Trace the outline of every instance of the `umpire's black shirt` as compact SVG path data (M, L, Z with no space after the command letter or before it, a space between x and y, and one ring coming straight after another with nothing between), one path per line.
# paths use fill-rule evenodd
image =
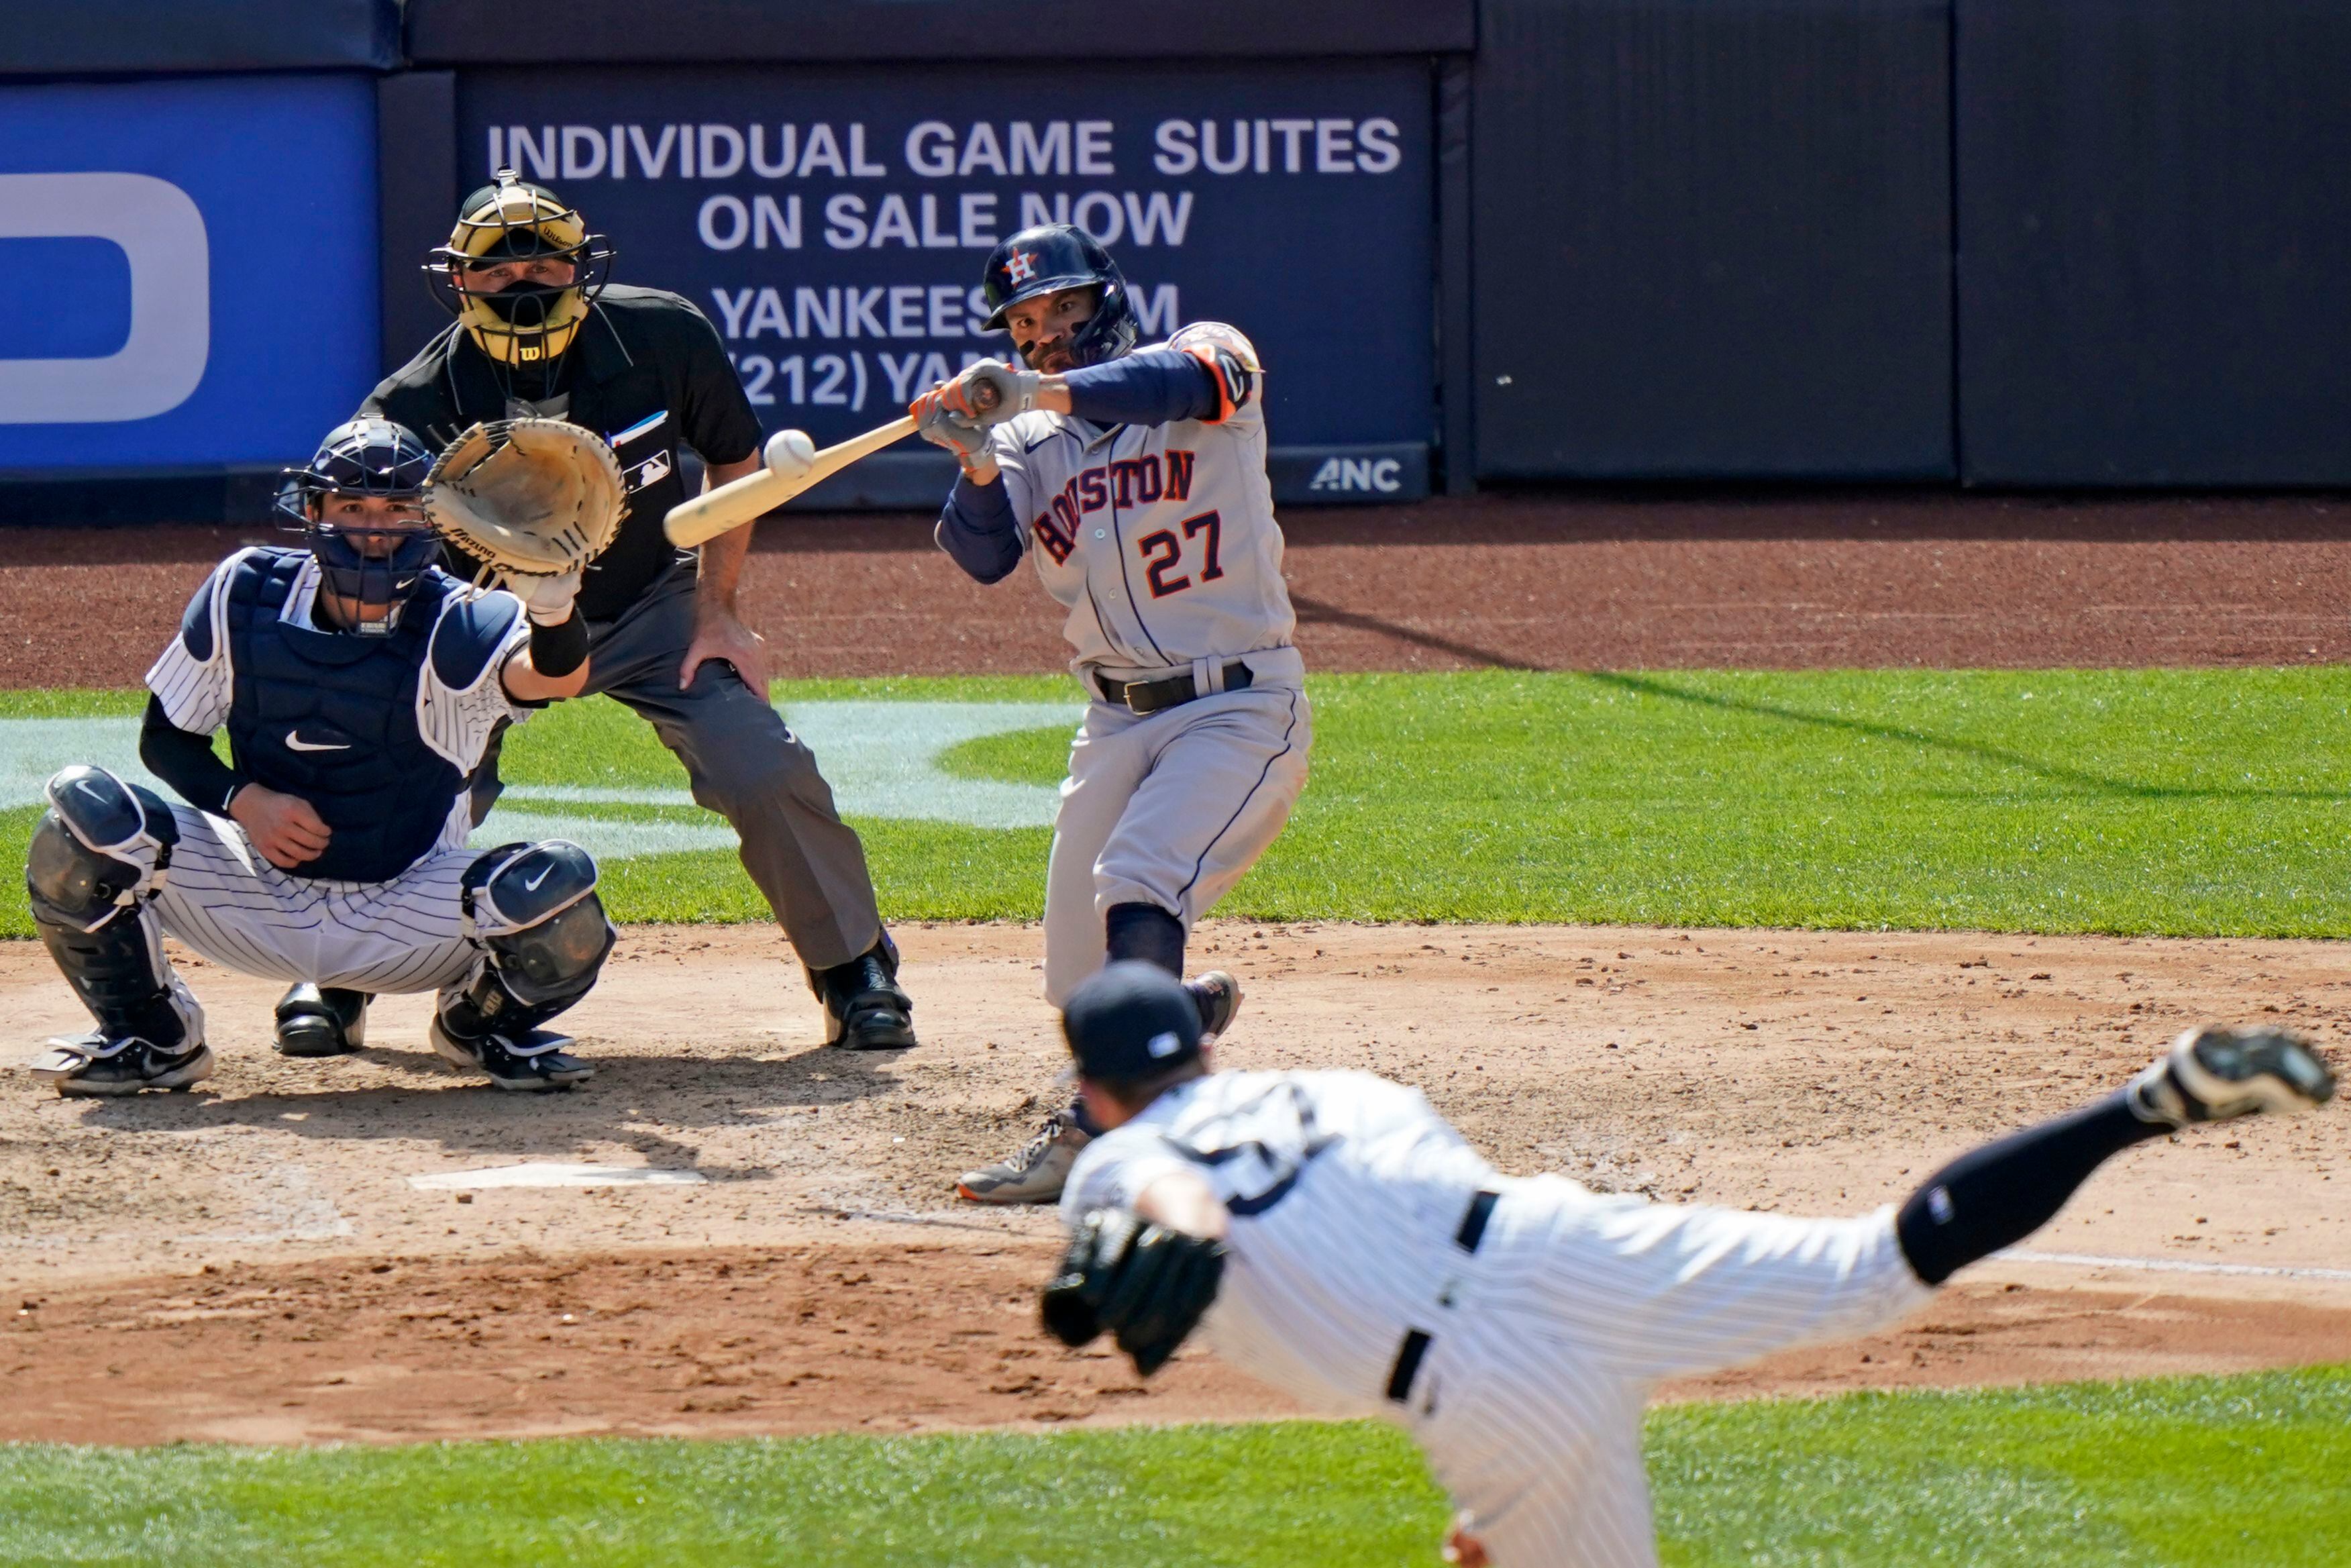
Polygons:
M543 388L536 370L516 376L490 361L455 324L377 387L360 410L406 425L437 450L475 423L510 418L507 388L511 380L519 397L569 396L563 417L612 441L630 486L630 511L615 541L586 571L580 608L591 622L613 620L679 557L662 531L665 514L686 497L677 469L679 445L692 448L707 465L738 463L759 450L761 428L715 329L700 311L677 294L613 284L605 288L569 348L555 361ZM466 577L478 566L459 557L453 569Z

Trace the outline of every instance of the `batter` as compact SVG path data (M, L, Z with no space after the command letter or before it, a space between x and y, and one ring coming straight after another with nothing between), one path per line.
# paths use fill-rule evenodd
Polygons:
M50 781L26 867L32 911L45 945L97 1022L92 1033L52 1040L30 1071L68 1097L188 1089L214 1071L201 1006L162 954L164 933L234 970L297 982L278 1009L277 1047L286 1055L321 1056L359 1048L372 993L440 991L430 1039L440 1054L511 1091L563 1088L591 1076L565 1036L538 1028L588 993L613 942L588 853L566 841L470 851L470 778L500 727L583 688L589 678L587 630L575 608L580 573L532 582L528 604L508 591L475 591L443 572L419 503L433 455L408 429L378 417L339 426L280 497L308 549L244 549L223 561L193 596L178 633L152 669L141 758L186 800L177 806L101 768L72 767ZM231 759L214 755L212 736L225 728Z
M1001 581L1029 554L1050 594L1065 608L1072 670L1092 700L1072 747L1055 828L1045 902L1045 995L1057 1006L1107 960L1147 960L1180 978L1189 931L1280 834L1305 783L1312 727L1267 475L1261 370L1251 344L1232 327L1199 322L1141 350L1128 287L1106 251L1077 227L1044 225L1015 235L990 256L982 278L991 328L1008 328L1023 370L984 361L912 405L925 437L956 453L964 469L938 524L937 540L978 581ZM1089 1134L1082 1104L1056 1111L1021 1152L959 1179L960 1196L986 1203L1050 1203ZM1228 1030L1241 997L1234 977L1213 970L1188 983L1206 1034Z
M1076 1160L1061 1208L1079 1242L1046 1296L1046 1322L1073 1344L1110 1329L1146 1375L1201 1322L1220 1355L1320 1410L1389 1419L1412 1432L1460 1510L1447 1559L1499 1568L1650 1568L1656 1560L1639 1437L1648 1394L1659 1380L1730 1366L1802 1342L1862 1334L1900 1320L1959 1268L2022 1239L2051 1218L2099 1163L2134 1145L2254 1112L2308 1111L2332 1096L2334 1076L2304 1042L2273 1030L2193 1030L2126 1087L2079 1111L1967 1154L1930 1176L1906 1202L1860 1218L1813 1219L1601 1196L1561 1176L1502 1176L1413 1090L1359 1071L1214 1072L1187 997L1147 965L1108 968L1071 996L1064 1024L1101 1135Z

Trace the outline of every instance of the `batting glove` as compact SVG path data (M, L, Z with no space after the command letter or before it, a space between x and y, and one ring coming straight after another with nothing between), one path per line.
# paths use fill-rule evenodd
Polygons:
M1033 408L1040 376L1039 372L1019 370L997 361L979 361L966 368L955 380L940 383L910 405L910 413L921 422L929 407L935 406L981 429L1004 422Z
M531 623L554 627L570 617L582 582L582 570L576 568L558 575L533 575L509 572L500 574L500 586L522 601Z

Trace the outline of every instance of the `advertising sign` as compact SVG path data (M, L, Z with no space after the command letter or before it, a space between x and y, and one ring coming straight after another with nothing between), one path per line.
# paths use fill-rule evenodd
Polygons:
M1192 320L1224 320L1249 335L1262 356L1278 492L1289 498L1372 499L1425 494L1433 400L1430 86L1425 64L1374 62L1181 70L1105 63L1027 73L996 68L797 71L792 69L471 70L459 77L461 181L470 188L502 164L554 188L617 246L616 280L676 290L697 305L720 330L767 428L806 428L820 446L885 422L930 384L978 357L1010 357L1006 335L987 330L977 281L989 248L1021 227L1045 220L1079 224L1112 250L1133 287L1147 343Z
M199 469L275 464L302 456L365 395L375 376L378 278L373 84L356 78L268 78L0 88L0 296L11 303L0 315L0 473Z

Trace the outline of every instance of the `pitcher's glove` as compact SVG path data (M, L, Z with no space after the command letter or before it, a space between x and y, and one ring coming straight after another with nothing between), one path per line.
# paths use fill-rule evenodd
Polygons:
M627 510L625 480L611 446L591 432L564 420L531 418L475 424L440 455L428 476L422 501L427 521L444 538L527 601L536 620L562 620L582 569L611 544Z
M1141 1376L1149 1376L1165 1364L1215 1300L1227 1252L1224 1243L1144 1223L1131 1211L1102 1209L1090 1212L1079 1226L1058 1275L1044 1286L1041 1306L1044 1327L1065 1343L1076 1348L1109 1329Z

